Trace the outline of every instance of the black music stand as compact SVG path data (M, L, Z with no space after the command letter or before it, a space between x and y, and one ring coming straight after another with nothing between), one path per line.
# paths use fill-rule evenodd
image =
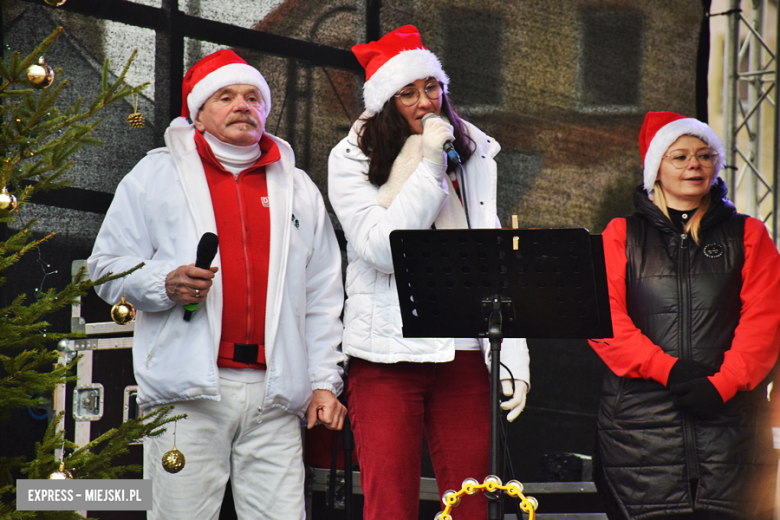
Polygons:
M492 374L499 374L501 341L503 337L530 338L598 338L613 337L602 242L600 234L591 236L586 229L544 229L514 230L487 229L482 230L396 230L389 235L405 337L489 338ZM496 476L498 470L499 396L499 377L491 377L491 423L490 472ZM488 519L501 519L501 502L497 498L488 501Z

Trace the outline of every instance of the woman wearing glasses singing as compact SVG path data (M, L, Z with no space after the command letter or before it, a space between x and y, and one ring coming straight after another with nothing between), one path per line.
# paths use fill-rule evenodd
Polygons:
M776 466L767 418L767 377L775 363L780 345L780 256L761 220L737 213L718 174L724 163L721 142L707 124L669 112L648 113L639 137L644 166L644 185L635 191L635 215L613 220L603 234L614 336L589 342L607 365L598 417L598 434L594 477L611 519L771 519Z
M364 519L416 519L418 515L421 447L424 434L429 447L440 494L449 489L459 490L466 477L482 481L489 471L490 389L485 344L479 339L404 338L388 234L397 229L497 228L495 156L501 147L491 138L456 115L446 93L449 80L436 56L423 46L417 28L406 25L373 42L352 48L367 74L364 89L365 112L354 124L348 136L332 150L329 161L329 198L348 241L343 351L349 359L348 404L365 495ZM510 369L501 373L503 393L512 398L501 405L513 420L523 409L529 384L528 353L525 340L504 340L501 360ZM464 499L457 509L458 518L486 518L486 502L482 496ZM442 147L451 141L463 166L459 169L457 156L447 157Z

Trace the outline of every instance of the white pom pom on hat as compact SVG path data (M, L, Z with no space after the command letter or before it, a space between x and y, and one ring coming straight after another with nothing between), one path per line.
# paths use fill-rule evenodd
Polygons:
M366 81L363 88L364 104L368 115L372 116L381 111L386 101L406 85L420 79L435 77L443 86L444 93L448 92L449 79L436 55L423 46L419 32L413 25L406 25L387 34L375 42L356 45L351 49L366 72Z
M713 130L705 123L693 118L689 118L673 112L647 112L639 137L640 150L642 157L644 169L644 187L651 199L654 185L658 175L661 162L667 150L680 136L689 135L699 138L709 146L718 156L714 166L715 170L713 180L717 178L725 160L723 147L720 140Z

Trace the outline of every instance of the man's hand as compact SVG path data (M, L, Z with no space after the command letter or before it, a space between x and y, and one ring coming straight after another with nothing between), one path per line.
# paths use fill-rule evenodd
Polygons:
M523 380L514 379L514 394L513 394L511 380L501 380L503 395L513 398L501 403L500 407L504 410L510 410L507 416L508 422L511 422L518 417L525 407L528 388L527 384Z
M318 419L329 429L334 430L341 430L343 426L344 421L347 411L346 407L342 405L331 391L322 389L313 390L312 400L307 409L308 430L312 428Z
M205 269L196 268L194 264L185 266L181 266L168 274L166 278L166 291L168 298L180 305L189 304L200 303L204 301L213 282L214 277L219 268L215 266Z

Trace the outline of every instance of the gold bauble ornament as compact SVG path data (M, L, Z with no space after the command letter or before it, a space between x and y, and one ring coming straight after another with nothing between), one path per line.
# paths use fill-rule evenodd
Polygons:
M5 210L10 208L12 210L17 207L17 198L12 194L8 191L6 187L3 187L0 191L0 210Z
M174 447L174 448L163 455L162 462L163 468L170 473L177 473L183 469L185 465L185 458L183 453Z
M58 7L66 3L67 0L44 0L46 4L53 6Z
M64 467L64 463L60 463L60 466L58 470L54 472L49 475L48 479L57 480L64 480L73 479L72 474Z
M176 435L178 420L174 421L173 444L173 448L162 456L162 465L165 470L173 474L177 473L183 469L185 465L185 458L183 453L176 448Z
M135 317L136 311L133 305L126 301L125 295L123 295L120 301L111 308L111 317L114 322L120 325L124 325L132 321Z
M28 67L26 72L27 78L33 86L40 89L49 87L53 82L55 74L52 68L46 64L42 56L38 59L38 64L35 64Z

